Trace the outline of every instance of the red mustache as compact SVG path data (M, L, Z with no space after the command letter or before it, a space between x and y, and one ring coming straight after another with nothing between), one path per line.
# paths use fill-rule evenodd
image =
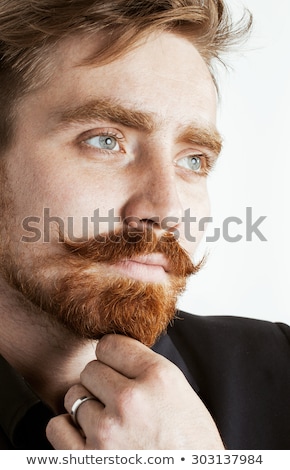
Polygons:
M93 262L98 262L114 264L125 259L132 259L133 257L155 253L160 253L164 255L169 262L171 273L177 276L186 277L192 274L196 274L202 267L204 260L196 264L192 262L187 252L183 249L175 238L173 234L167 233L158 238L153 228L148 226L141 231L134 228L124 228L117 232L112 232L92 238L87 241L75 242L68 240L64 240L64 246L71 254Z

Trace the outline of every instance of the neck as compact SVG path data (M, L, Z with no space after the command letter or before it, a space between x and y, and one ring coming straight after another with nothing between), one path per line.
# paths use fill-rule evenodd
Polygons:
M35 307L18 292L7 285L4 281L0 280L0 316L1 326L0 353L25 379L40 398L44 401L57 413L63 412L63 401L65 393L74 384L79 382L80 373L87 363L95 359L95 344L76 337L54 321L43 311Z

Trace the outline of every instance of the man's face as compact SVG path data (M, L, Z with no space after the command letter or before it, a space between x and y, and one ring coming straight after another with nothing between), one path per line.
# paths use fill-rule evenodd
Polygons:
M66 40L56 53L55 72L50 84L24 98L18 107L15 142L5 157L6 192L3 198L8 204L1 221L5 277L12 273L18 289L34 302L58 316L62 310L72 309L69 317L79 317L78 325L71 328L78 334L81 323L86 323L86 333L80 329L80 334L96 337L105 317L110 316L110 307L104 315L106 304L112 305L123 289L125 293L116 315L120 317L120 310L129 310L128 304L132 304L132 314L140 309L139 323L151 313L158 323L155 307L168 310L161 329L172 318L177 296L184 287L186 277L193 270L188 266L182 270L176 269L167 249L152 248L152 237L156 244L162 235L173 232L178 240L173 247L175 252L179 246L192 255L202 236L197 224L189 224L189 213L198 220L209 213L206 176L215 159L219 145L215 130L216 93L209 71L196 49L183 38L164 33L156 37L148 38L146 42L119 59L102 66L83 65L96 47L96 38ZM77 240L97 239L101 247L103 238L98 235L129 228L146 229L148 250L119 254L114 262L89 259L88 249L84 259L79 253L72 254L69 245ZM131 313L126 316L125 325L110 329L134 335L129 326ZM60 231L64 233L67 244L59 243ZM99 303L103 291L112 296ZM150 344L160 332L158 328L150 340L143 341ZM63 322L70 328L71 319L66 318ZM81 299L81 306L75 309L73 305ZM85 311L87 316L82 317L79 311ZM9 236L6 241L4 226Z

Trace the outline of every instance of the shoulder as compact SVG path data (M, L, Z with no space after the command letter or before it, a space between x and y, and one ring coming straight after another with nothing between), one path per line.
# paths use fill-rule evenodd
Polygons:
M180 311L178 311L172 330L173 337L177 337L181 336L186 340L190 342L195 342L195 344L206 344L207 349L212 346L222 348L223 345L226 348L231 347L235 349L242 347L244 351L245 346L255 349L264 344L268 347L274 344L282 350L290 350L290 328L287 324L277 323L244 317L224 316L199 316Z
M245 382L252 381L252 383L269 379L273 380L277 383L282 380L288 383L288 390L290 394L290 329L287 325L254 319L225 316L199 316L188 314L181 311L168 334L190 369L195 371L200 387L205 381L209 382L213 380L220 381L222 376L224 382L230 381Z

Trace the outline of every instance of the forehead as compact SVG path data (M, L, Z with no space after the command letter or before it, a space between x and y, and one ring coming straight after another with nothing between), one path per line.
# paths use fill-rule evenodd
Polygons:
M69 102L73 93L74 104L80 105L84 99L96 97L97 98L121 100L126 106L133 102L136 108L166 116L175 115L179 113L189 114L195 110L201 120L215 120L216 102L216 90L208 67L195 47L185 39L169 33L161 33L149 37L135 48L115 60L99 65L97 59L88 65L88 59L93 57L97 50L101 39L97 36L87 38L69 37L60 46L55 56L55 72L50 88L51 98L55 97L55 102L65 101Z
M150 116L152 127L159 130L159 136L177 138L188 127L208 129L215 133L216 111L216 90L208 67L195 47L185 39L168 32L149 37L137 46L117 59L102 63L92 59L102 46L100 36L70 37L60 43L54 54L51 63L51 77L45 86L41 86L30 94L23 97L17 109L16 128L25 135L28 123L35 135L45 132L49 136L59 128L61 117L94 102L107 102L118 105L130 112L140 112Z

